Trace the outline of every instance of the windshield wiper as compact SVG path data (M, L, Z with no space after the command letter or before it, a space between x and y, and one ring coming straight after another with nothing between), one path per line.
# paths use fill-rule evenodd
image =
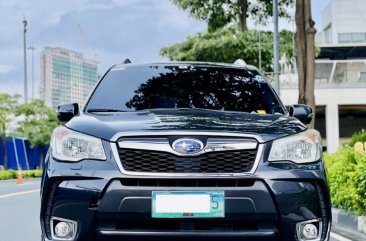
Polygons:
M126 112L125 110L115 109L109 109L99 108L96 108L92 109L88 109L87 112Z

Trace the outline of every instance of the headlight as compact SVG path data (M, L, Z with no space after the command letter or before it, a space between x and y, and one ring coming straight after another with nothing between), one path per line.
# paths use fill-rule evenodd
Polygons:
M52 153L53 157L59 160L64 161L76 162L85 159L106 160L106 155L102 143L100 139L77 132L68 129L64 127L59 127L54 130L51 141Z
M313 129L306 130L307 131L294 135L276 140L273 142L268 161L286 161L286 160L301 164L314 162L320 159L321 151L321 140L319 132Z

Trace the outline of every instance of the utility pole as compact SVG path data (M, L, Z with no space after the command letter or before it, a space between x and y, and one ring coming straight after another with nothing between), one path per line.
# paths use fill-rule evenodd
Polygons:
M275 91L276 91L278 95L280 95L280 91L279 74L279 39L278 20L278 0L273 0L273 12L274 32L274 56L273 61L274 71L275 87Z
M28 101L28 95L27 78L27 62L26 47L26 43L27 21L26 22L25 17L24 15L23 22L23 26L24 24L23 31L23 39L24 57L24 102L27 103Z
M32 100L34 100L34 51L37 49L33 46L31 46L27 48L32 51Z

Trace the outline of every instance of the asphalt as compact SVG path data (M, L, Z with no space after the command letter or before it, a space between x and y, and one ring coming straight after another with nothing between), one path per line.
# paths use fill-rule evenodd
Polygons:
M0 181L0 241L40 241L41 234L39 221L40 195L39 191L40 183L40 179L25 179L23 185L16 184L16 180L12 180Z
M10 180L0 181L0 241L39 241L41 236L39 220L40 196L39 191L40 183L40 179L25 179L24 184L16 184L16 180ZM330 241L366 241L366 235L357 232L335 224L332 228L332 232Z
M16 184L16 180L12 179L8 180L1 180L0 183L0 196L6 194L18 192L27 191L34 189L39 189L40 187L40 179L38 178L34 178L36 179L24 179L24 180L23 184Z

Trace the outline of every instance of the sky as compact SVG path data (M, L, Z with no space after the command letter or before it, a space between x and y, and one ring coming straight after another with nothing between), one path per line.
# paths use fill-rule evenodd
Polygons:
M0 93L19 94L23 95L24 90L23 83L23 16L28 21L27 34L27 46L35 46L34 57L35 97L38 97L39 71L39 59L40 53L44 47L62 47L81 52L88 58L96 58L99 62L98 71L101 75L111 66L128 58L135 62L154 62L167 60L160 56L159 51L162 47L168 46L185 40L187 36L206 30L206 23L194 19L167 0L65 0L61 1L51 0L34 0L30 1L18 0L0 0ZM312 12L318 31L320 31L321 11L329 4L330 0L312 0ZM28 86L31 86L32 76L32 64L31 51L27 49ZM279 28L294 30L294 25L282 20ZM249 20L249 28L255 28L250 20ZM82 37L79 26L81 25ZM269 24L267 28L272 28ZM29 97L31 92L29 87Z

